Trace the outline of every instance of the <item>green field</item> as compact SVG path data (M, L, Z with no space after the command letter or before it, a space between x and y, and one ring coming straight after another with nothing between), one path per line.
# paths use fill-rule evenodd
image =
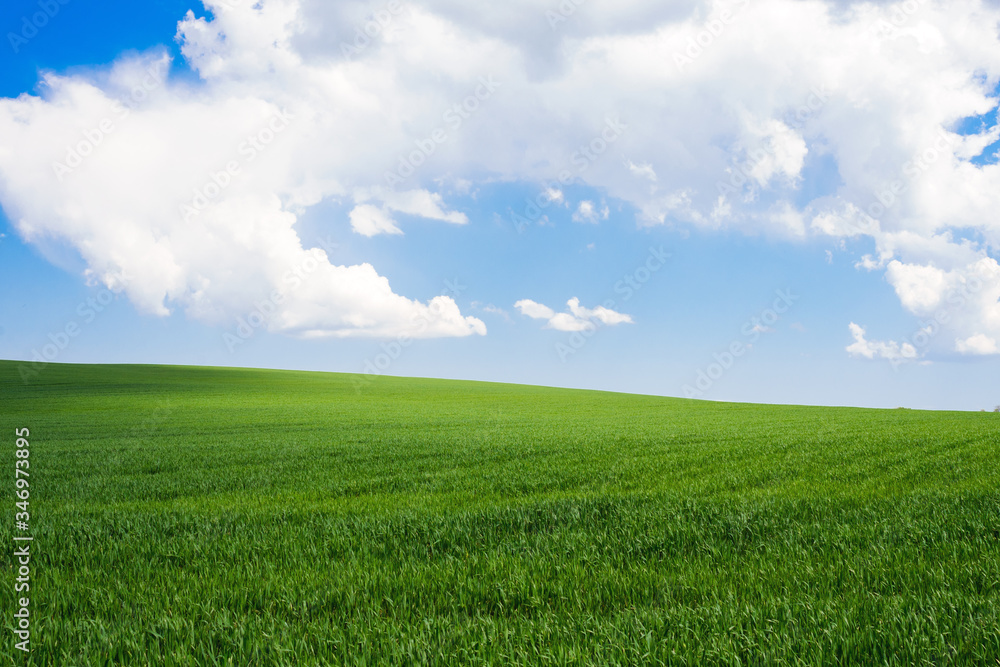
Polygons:
M0 402L7 460L3 498L4 538L9 546L14 531L15 428L30 427L32 653L27 658L13 647L13 604L5 604L2 664L70 665L553 664L934 664L999 665L1000 651L1000 414L748 405L499 384L383 377L359 388L356 375L164 366L48 365L26 385L13 362L0 362ZM4 600L15 599L13 548L2 549Z

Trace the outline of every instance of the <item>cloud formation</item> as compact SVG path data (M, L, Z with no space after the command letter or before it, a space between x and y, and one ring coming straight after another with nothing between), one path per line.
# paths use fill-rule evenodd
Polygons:
M918 357L917 349L910 343L906 342L901 343L891 340L887 341L871 340L866 339L866 329L852 321L849 325L849 329L855 341L845 349L850 355L871 360L882 359L895 363L906 361L915 361Z
M977 334L966 339L956 341L956 350L962 354L977 355L991 355L1000 353L998 347L997 340L984 334Z
M602 205L599 209L591 200L582 200L575 211L572 216L572 220L576 222L591 223L595 224L602 220L608 219L609 215L609 210L607 205Z
M631 316L614 311L603 306L599 306L593 309L588 309L581 306L578 298L574 297L567 302L568 312L557 312L547 306L529 299L518 300L514 305L522 314L530 318L546 320L545 328L571 332L584 331L590 330L599 325L611 326L624 323L633 323Z
M470 221L445 201L441 183L520 180L563 192L561 173L635 209L641 225L690 225L792 239L819 238L868 245L858 267L883 272L906 310L921 318L948 315L929 345L957 353L995 354L1000 334L1000 217L999 129L992 120L1000 77L1000 7L982 0L864 3L788 0L583 3L567 15L524 0L495 4L437 0L389 2L380 10L360 1L264 0L257 4L209 0L207 17L190 12L177 25L181 53L200 78L194 83L163 78L163 53L128 56L103 69L45 75L40 94L0 100L0 201L22 237L33 243L55 238L76 248L96 281L124 272L133 278L120 289L143 311L162 314L178 307L203 320L228 321L277 289L284 300L270 326L280 332L343 336L395 335L415 321L428 322L424 335L456 336L484 332L481 321L462 315L452 300L442 309L397 295L371 265L339 266L330 255L294 290L281 277L313 255L298 233L297 220L322 200L346 201L351 212L331 227L368 236L405 233L399 214L460 226ZM572 214L583 222L604 217L592 202ZM856 338L855 354L890 354L873 343ZM609 121L622 130L608 141Z

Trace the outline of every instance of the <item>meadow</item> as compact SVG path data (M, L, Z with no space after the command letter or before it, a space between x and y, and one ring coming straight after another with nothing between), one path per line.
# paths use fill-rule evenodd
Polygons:
M376 377L361 386L353 375L220 368L50 364L25 384L14 362L0 362L0 400L8 475L2 491L3 539L10 546L14 523L15 427L31 431L32 652L26 657L14 648L12 605L5 605L0 661L20 665L321 665L452 664L1000 665L1000 414L732 404L611 393L457 381ZM13 600L15 561L9 546L0 555L5 600Z

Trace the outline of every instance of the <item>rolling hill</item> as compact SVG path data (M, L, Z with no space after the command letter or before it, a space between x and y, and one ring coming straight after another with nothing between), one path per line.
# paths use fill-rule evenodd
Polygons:
M3 509L9 545L14 523L15 429L30 428L33 650L26 665L507 664L1000 664L1000 418L999 414L732 404L588 391L455 381L241 369L123 365L49 365L24 384L14 362L0 362L0 400L9 466ZM7 591L13 591L16 566L9 547L1 555ZM25 662L9 638L13 626L7 613L3 660Z

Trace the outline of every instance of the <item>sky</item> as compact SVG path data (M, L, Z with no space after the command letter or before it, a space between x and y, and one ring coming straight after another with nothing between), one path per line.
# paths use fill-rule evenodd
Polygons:
M129 5L74 0L13 0L0 9L0 358L18 360L23 382L37 381L49 362L191 364L348 372L361 392L372 375L457 378L747 402L979 410L1000 405L1000 125L1000 3L977 0L856 3L839 0L544 1L393 0L326 2L315 0L161 0Z

